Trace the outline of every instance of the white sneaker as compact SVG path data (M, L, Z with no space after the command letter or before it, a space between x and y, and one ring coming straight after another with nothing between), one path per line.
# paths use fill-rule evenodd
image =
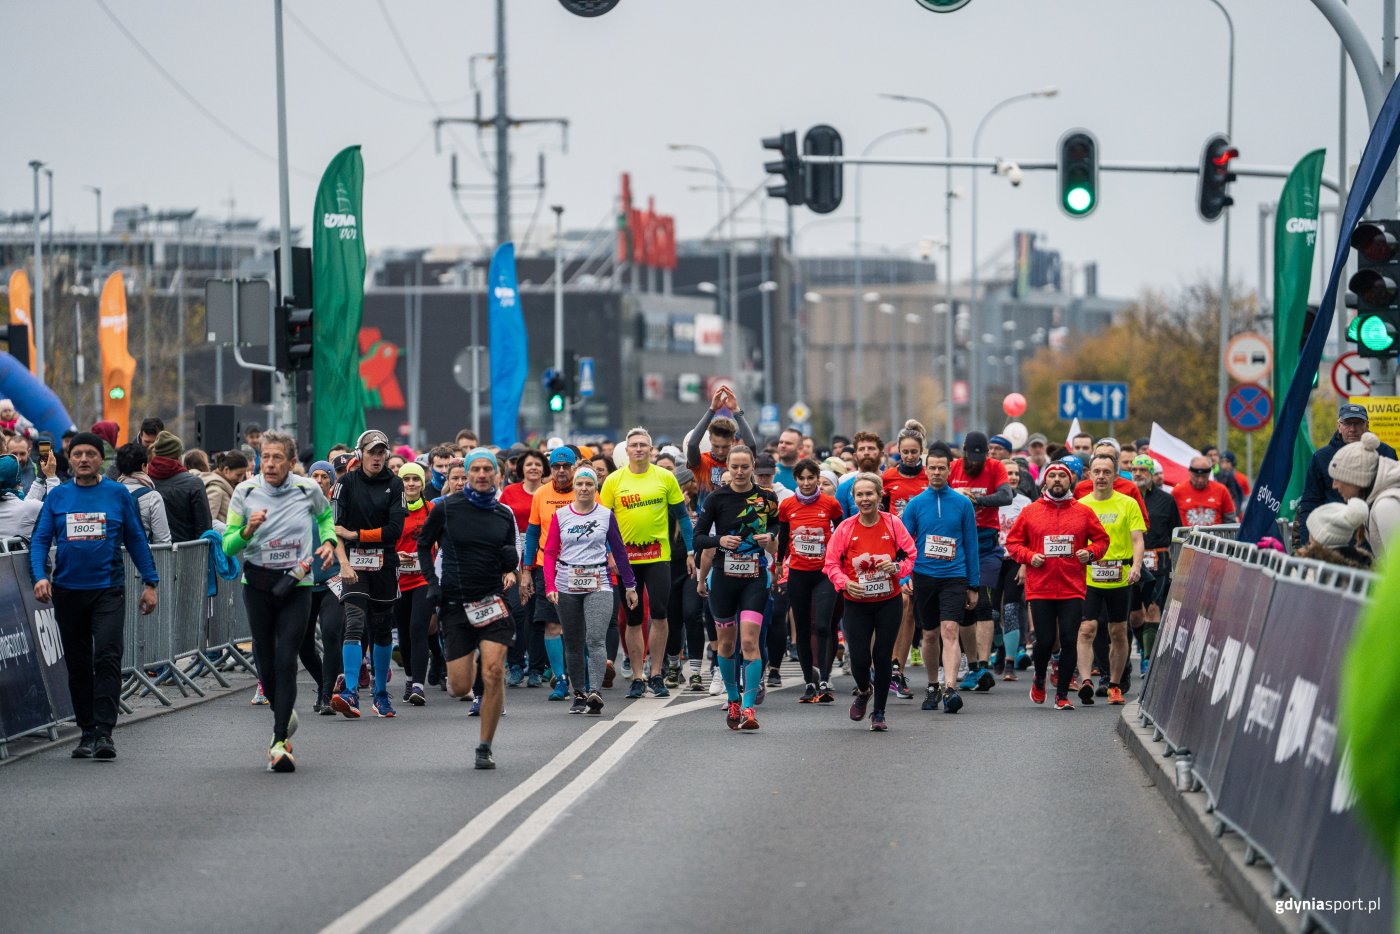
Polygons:
M722 674L717 667L713 670L709 690L709 696L717 696L725 690Z
M630 663L630 659L624 655L621 665L620 673L622 678L628 681L633 680L632 669Z

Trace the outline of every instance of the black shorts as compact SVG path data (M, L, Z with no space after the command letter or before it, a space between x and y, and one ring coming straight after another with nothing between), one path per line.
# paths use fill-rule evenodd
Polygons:
M996 553L979 555L979 570L981 583L977 590L977 602L973 609L964 611L960 625L970 627L981 621L990 621L994 619L991 589L995 583L1002 567L1002 557Z
M534 593L539 597L534 601L533 622L551 623L559 622L559 618L556 605L545 596L546 591L543 568L537 567L532 570L532 579L534 587Z
M671 566L669 562L658 561L630 566L636 578L639 599L636 608L626 610L626 625L630 627L641 626L647 617L653 620L666 620L670 596L671 578ZM640 599L644 594L645 600Z
M741 612L747 611L762 614L766 608L768 597L768 574L762 570L757 577L749 578L729 577L715 570L711 576L709 603L717 628L725 628L735 625Z
M913 576L913 601L916 619L921 630L935 632L940 630L941 622L947 620L961 622L964 617L968 584L966 578L935 578L915 572Z
M507 646L513 643L516 623L510 614L479 629L468 622L464 607L459 604L450 604L441 609L439 619L439 629L444 639L444 654L449 662L466 656L475 651L481 642L492 642Z
M397 567L387 567L371 572L357 572L356 581L352 584L344 584L342 590L342 601L347 597L358 595L365 597L369 602L377 604L386 604L395 602L400 596Z
M1104 622L1120 623L1127 621L1129 610L1129 596L1131 587L1103 588L1091 586L1087 586L1084 600L1083 619Z

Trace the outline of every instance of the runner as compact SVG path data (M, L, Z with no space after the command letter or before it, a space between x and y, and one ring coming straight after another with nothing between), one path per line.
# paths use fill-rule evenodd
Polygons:
M1024 574L1021 567L1007 554L1003 559L997 583L993 590L993 604L1000 614L1002 647L995 670L1005 682L1018 680L1017 670L1027 667L1029 661L1024 647L1027 643L1024 610ZM1012 504L999 508L998 515L1000 528L999 540L1004 549L1007 535L1023 508L1033 500L1019 491L1023 479L1029 479L1029 466L1024 467L1018 458L1004 463L1014 492ZM1036 488L1032 480L1030 487Z
M837 596L835 586L825 572L825 552L833 530L844 520L843 511L835 498L819 490L820 470L816 461L802 458L793 469L797 493L780 504L778 560L787 567L786 591L794 622L798 658L806 686L798 703L832 703L836 699L830 683L834 652L833 615Z
M845 516L849 518L855 514L856 508L852 495L852 485L857 475L862 472L880 475L884 443L882 438L874 432L860 431L855 434L853 446L854 465L851 471L842 477L837 486L836 498L843 508Z
M1236 505L1225 487L1217 481L1211 479L1212 465L1208 456L1202 455L1191 458L1189 466L1189 484L1175 484L1171 493L1177 504L1184 525L1195 527L1233 523L1237 521Z
M1133 477L1147 505L1148 528L1144 538L1143 577L1135 587L1130 602L1129 624L1139 641L1141 653L1140 673L1146 674L1160 624L1162 611L1170 585L1171 565L1171 540L1173 532L1183 524L1176 500L1157 485L1158 465L1151 456L1139 454L1132 462Z
M627 698L642 698L648 685L656 698L670 696L664 678L668 632L667 615L671 580L670 557L670 529L673 518L678 523L688 553L692 550L693 531L682 493L673 473L651 463L652 439L646 428L631 429L625 438L628 466L613 473L604 484L597 501L614 514L639 591L645 593L647 614L638 601L627 608L625 646L634 676ZM650 682L644 681L644 662L649 654ZM650 626L644 643L643 626L649 614ZM686 566L693 573L693 558Z
M228 556L242 555L243 595L260 679L274 716L274 730L267 754L269 771L288 773L296 770L290 740L298 725L295 708L298 654L310 626L314 575L309 573L313 563L328 569L335 560L337 535L330 505L316 481L291 474L296 448L295 438L269 429L261 438L261 473L237 486L228 509L222 549Z
M754 455L750 448L737 444L728 453L729 485L712 491L701 512L693 547L700 556L699 595L708 599L716 625L718 662L727 696L727 721L730 729L756 730L760 728L753 709L764 672L760 645L763 615L769 587L768 572L778 539L771 530L777 523L778 504L775 495L753 484ZM744 662L744 688L741 700L734 650L738 640ZM710 580L711 563L715 574Z
M71 757L111 759L117 755L112 735L118 712L124 639L126 571L121 550L124 544L144 583L139 603L141 614L148 615L156 608L158 577L133 496L119 483L102 477L104 439L90 432L80 432L73 438L68 452L73 481L48 488L28 552L36 601L46 604L52 601L68 676L68 689L81 738ZM51 545L55 546L52 578L47 567Z
M924 464L925 430L921 423L911 419L906 422L896 441L897 463L884 472L882 479L885 492L883 508L897 517L902 516L905 506L929 486L929 482ZM902 698L908 699L913 697L904 672L904 664L910 653L916 627L912 593L905 593L900 629L894 648L894 666L889 691Z
M1073 498L1074 472L1058 460L1045 467L1042 497L1024 508L1008 534L1006 546L1013 559L1026 566L1025 592L1035 638L1033 679L1029 697L1035 704L1045 703L1045 675L1058 636L1061 648L1055 704L1056 710L1074 710L1067 693L1076 662L1076 644L1083 613L1085 574L1081 567L1103 557L1109 545L1109 537L1093 510Z
M949 473L948 486L968 497L975 507L980 575L976 608L967 612L971 619L960 631L963 650L968 660L968 672L958 687L963 690L987 691L997 682L989 664L994 630L991 589L999 574L1004 551L1000 544L999 508L1012 503L1012 490L1006 469L1003 462L988 458L988 438L983 432L971 431L964 438L963 457L953 463Z
M802 435L796 428L788 427L781 432L777 440L775 456L776 460L776 482L789 490L796 490L795 467L801 457Z
M1093 480L1087 476L1090 462L1095 455L1108 454L1114 457L1117 464L1120 459L1120 450L1116 439L1105 438L1096 443L1089 457L1084 458L1079 472L1082 478L1077 483L1074 490L1075 499L1082 499L1090 494L1094 488ZM1143 516L1147 516L1146 505L1137 486L1130 477L1126 477L1115 474L1112 489L1117 492L1133 498L1137 504Z
M979 531L976 526L975 509L967 497L954 494L947 485L953 454L946 444L935 441L925 457L928 488L910 501L902 519L914 544L913 576L904 589L910 594L922 633L922 655L929 679L921 710L936 711L941 700L946 713L956 713L964 704L955 687L960 655L959 629L966 624L968 610L975 608L981 587L981 564L978 557ZM943 678L939 680L940 655L942 660Z
M494 455L479 447L466 456L467 490L446 496L430 513L418 541L419 561L428 584L427 601L439 608L440 627L444 636L449 694L460 699L470 694L477 675L475 654L479 654L483 688L480 709L480 740L475 752L475 769L495 769L492 744L504 705L504 660L515 629L503 593L517 584L516 524L512 512L498 501L496 484L498 468ZM440 574L434 564L433 546L439 548Z
M348 566L348 560L339 536L335 536L336 555L328 568L318 561L312 563L313 585L311 589L311 604L307 638L313 640L318 624L320 631L320 644L330 650L324 652L322 667L322 679L318 685L317 701L312 710L323 716L334 716L335 712L330 703L330 698L341 673L342 653L334 651L332 647L342 645L344 632L344 614L340 599L344 580L354 581L356 574ZM309 472L329 504L335 481L335 469L329 461L317 461L312 464Z
M870 729L879 733L888 730L885 714L894 641L897 635L903 606L900 581L909 575L914 565L915 543L899 519L878 509L884 492L879 475L863 472L854 479L852 492L858 513L839 524L826 548L824 571L834 586L844 593L846 600L843 621L857 692L848 714L853 721L863 720L873 695Z
M558 446L551 451L549 459L551 481L541 486L534 494L523 549L523 565L525 572L521 574L519 596L522 603L529 604L535 594L544 592L543 568L539 553L539 544L550 519L555 511L573 501L572 478L577 458L575 452L567 446ZM534 599L533 617L535 625L543 628L543 645L549 665L556 679L550 699L563 701L569 696L566 681L562 629L555 604L546 599ZM532 658L528 659L530 669L526 681L527 687L539 687L542 683L545 659ZM512 687L520 684L513 674Z
M720 486L728 455L736 441L754 451L758 445L733 392L726 386L721 386L715 393L707 410L686 439L686 466L695 473L699 489L699 503L702 509L711 492ZM700 442L707 432L711 451L702 452ZM733 419L716 415L723 407L733 412Z
M372 704L377 717L396 717L386 688L392 662L392 630L394 603L398 595L397 553L393 545L399 541L407 515L402 481L387 470L388 440L383 432L371 429L362 434L356 444L360 459L358 467L348 471L333 492L336 532L346 544L349 566L357 572L355 583L345 582L342 590L346 621L342 652L344 679L331 701L333 708L348 719L360 718L358 683L352 688L350 682L351 673L359 672L363 657L362 637L368 632L372 639L373 695Z
M423 706L427 701L424 687L429 659L429 626L432 609L426 601L426 583L418 559L417 541L432 505L424 496L425 472L419 464L408 462L399 467L398 476L404 488L404 500L408 513L396 547L398 555L398 581L400 596L395 605L395 615L402 665L407 680L402 700L414 706Z
M546 651L542 629L531 625L534 618L534 596L529 600L521 600L519 589L507 591L506 599L516 625L515 637L507 656L507 686L519 686L526 677L527 662L532 660L537 663L531 667L542 673ZM522 478L519 482L506 485L500 495L501 502L511 508L517 523L517 550L524 559L524 546L535 494L545 483L550 470L548 456L542 451L530 449L519 454L518 467Z
M1089 471L1094 486L1091 494L1078 500L1095 513L1110 539L1108 551L1085 570L1087 587L1083 620L1079 628L1077 659L1081 660L1079 693L1082 704L1093 705L1095 693L1091 669L1095 634L1101 622L1107 624L1110 645L1107 669L1103 676L1107 683L1107 695L1112 706L1125 703L1120 683L1126 669L1129 648L1127 630L1130 589L1140 581L1144 548L1145 520L1135 501L1112 488L1118 473L1118 460L1112 453L1104 452L1094 456Z
M701 693L705 689L700 664L706 653L707 642L704 603L699 597L694 586L693 558L685 543L679 522L671 522L670 598L667 617L674 625L668 626L667 654L668 660L666 686L680 688L683 676L678 664L672 669L672 660L677 660L684 645L689 671L688 690ZM693 471L681 466L675 472L676 481L685 499L684 505L691 522L692 533L698 514L694 505L698 488Z
M573 702L568 713L600 715L604 705L600 686L605 666L606 635L614 610L614 597L607 561L611 557L625 589L625 602L629 612L639 604L636 582L616 517L610 510L596 502L597 476L591 467L579 467L573 475L574 502L554 512L543 548L546 597L556 605L563 626L568 680L573 686Z

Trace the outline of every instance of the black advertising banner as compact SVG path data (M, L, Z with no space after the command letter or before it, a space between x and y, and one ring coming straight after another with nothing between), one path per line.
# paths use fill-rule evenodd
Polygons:
M1141 701L1142 712L1155 724L1164 719L1169 707L1169 699L1163 697L1161 686L1173 680L1180 669L1180 659L1174 657L1171 648L1183 607L1198 600L1205 570L1206 554L1188 546L1183 546L1176 561L1150 668L1143 690Z
M1186 714L1177 700L1184 687L1184 681L1198 671L1205 638L1208 634L1227 560L1223 556L1183 549L1180 556L1193 555L1186 563L1186 580L1173 584L1173 592L1180 591L1179 599L1174 595L1169 602L1152 660L1150 682L1155 682L1148 715L1173 747L1182 748L1180 734Z
M37 645L53 721L69 720L74 716L68 684L68 674L63 647L52 603L40 605L33 595L34 583L27 553L10 557L9 562L18 581L19 591L31 629L31 633Z
M13 559L0 559L0 733L7 739L42 728L51 722L50 704L42 672L42 660L15 573L12 569Z

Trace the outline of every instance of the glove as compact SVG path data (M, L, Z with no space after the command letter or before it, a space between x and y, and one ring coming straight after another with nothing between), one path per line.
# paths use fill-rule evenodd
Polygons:
M440 608L442 604L443 596L441 585L435 584L429 584L426 589L425 598L427 603L432 606Z

